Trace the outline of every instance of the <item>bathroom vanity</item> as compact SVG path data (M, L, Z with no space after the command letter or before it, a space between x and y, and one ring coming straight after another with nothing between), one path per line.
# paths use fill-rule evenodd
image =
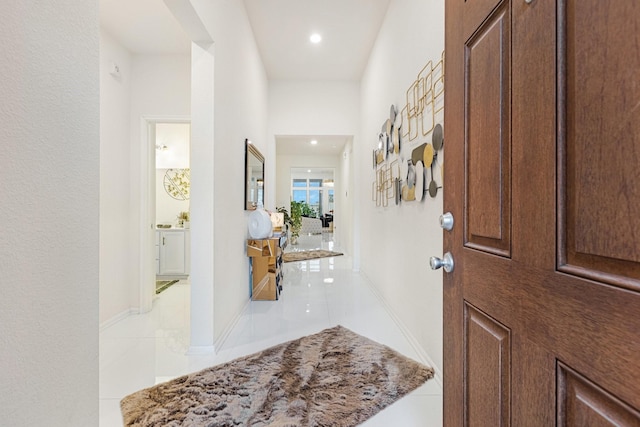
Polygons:
M183 276L189 274L190 264L190 229L178 228L171 228L167 229L156 229L155 240L156 275L161 276Z

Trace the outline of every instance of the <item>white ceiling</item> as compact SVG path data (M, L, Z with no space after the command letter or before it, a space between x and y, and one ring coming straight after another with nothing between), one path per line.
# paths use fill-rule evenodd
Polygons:
M346 136L315 136L311 135L305 136L293 136L287 135L285 136L276 136L277 150L278 155L307 155L330 156L339 155L342 151L343 147L350 137ZM311 145L311 140L315 140L319 143L315 145Z
M162 0L100 0L100 22L102 27L131 52L135 54L173 54L180 53L189 54L191 47L191 42L185 32L178 23Z
M388 7L389 0L244 0L247 11L260 53L270 79L297 80L301 79L328 80L338 79L347 80L359 80L362 74ZM309 37L314 31L322 35L322 42L316 45L310 42Z
M388 7L389 0L244 0L245 6L269 80L359 80L362 74ZM189 53L191 44L187 34L183 31L162 0L100 0L100 21L103 28L134 54L162 54ZM277 138L277 153L295 154L326 153L339 154L344 144L346 137L305 136L301 140L295 137ZM323 36L322 43L315 45L308 40L312 32L317 32ZM313 137L321 143L315 147L306 144ZM310 153L306 148L314 148Z

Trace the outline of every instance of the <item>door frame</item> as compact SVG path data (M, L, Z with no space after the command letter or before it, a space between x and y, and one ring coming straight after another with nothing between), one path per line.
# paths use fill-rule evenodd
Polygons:
M152 308L153 299L155 292L155 245L154 241L155 233L155 195L150 192L155 186L155 126L159 123L172 123L191 124L191 117L182 115L168 116L142 115L140 121L140 168L139 173L140 195L139 205L140 213L140 219L139 223L140 231L138 246L139 246L139 313L149 312Z

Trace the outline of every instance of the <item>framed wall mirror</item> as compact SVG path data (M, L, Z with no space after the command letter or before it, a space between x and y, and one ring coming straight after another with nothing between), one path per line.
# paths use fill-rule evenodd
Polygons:
M264 157L254 145L247 139L245 139L245 210L255 210L260 204L264 205Z

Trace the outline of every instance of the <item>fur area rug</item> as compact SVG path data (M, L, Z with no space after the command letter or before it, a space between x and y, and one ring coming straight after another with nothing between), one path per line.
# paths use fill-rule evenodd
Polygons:
M283 261L286 262L302 261L319 258L339 256L344 255L339 252L330 251L326 250L305 250L307 251L289 252L283 254Z
M406 357L385 346L361 336L341 326L337 326L318 333L272 347L261 352L191 374L139 391L124 398L120 403L125 426L207 426L270 426L285 427L308 426L355 426L363 422L433 377L433 370Z

